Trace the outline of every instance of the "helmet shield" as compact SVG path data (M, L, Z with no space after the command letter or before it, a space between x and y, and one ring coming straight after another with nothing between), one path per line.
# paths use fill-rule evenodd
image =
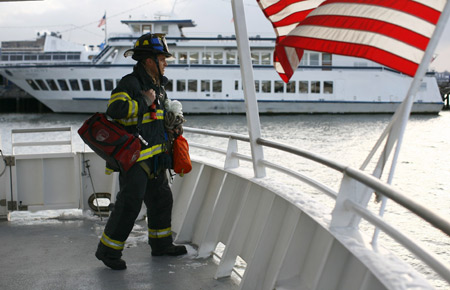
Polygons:
M165 37L165 34L156 34L147 33L138 38L133 48L125 51L124 56L126 57L131 56L135 60L139 60L159 54L163 54L167 57L171 57L173 55L169 51Z

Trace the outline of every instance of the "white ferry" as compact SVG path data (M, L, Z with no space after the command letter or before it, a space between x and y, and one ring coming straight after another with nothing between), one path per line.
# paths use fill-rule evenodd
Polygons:
M105 111L111 90L123 76L131 72L134 61L123 56L124 51L133 46L135 40L145 32L166 33L169 47L174 56L165 72L170 81L166 88L171 99L182 102L185 113L213 113L222 114L245 113L244 93L240 73L240 64L237 55L237 45L235 36L189 37L184 34L183 29L196 26L192 20L160 20L123 20L122 23L129 26L131 33L126 35L112 34L102 50L67 42L55 33L41 35L36 41L18 41L2 42L0 69L0 74L11 81L55 112L91 113ZM291 81L285 85L273 68L273 50L276 39L257 36L250 38L251 57L253 65L256 94L260 113L393 113L404 98L412 79L395 71L370 61L356 58L307 51ZM444 107L435 77L431 73L423 79L412 110L413 113L437 113Z

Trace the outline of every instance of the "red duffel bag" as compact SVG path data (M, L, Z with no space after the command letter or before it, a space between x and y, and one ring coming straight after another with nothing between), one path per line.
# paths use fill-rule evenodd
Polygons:
M126 171L134 165L140 156L141 146L139 138L129 133L117 122L108 120L105 114L100 113L96 113L88 119L87 119L78 131L78 133L84 142L96 153L102 158L107 161L109 167L114 170L121 170Z

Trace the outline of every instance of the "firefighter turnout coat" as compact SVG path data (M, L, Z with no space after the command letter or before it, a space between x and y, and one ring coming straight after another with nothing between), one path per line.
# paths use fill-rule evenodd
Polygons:
M120 190L117 196L114 209L111 214L100 241L100 245L110 252L110 256L120 256L127 238L141 209L143 200L147 208L149 242L153 251L162 249L172 244L171 219L171 214L173 202L172 195L168 182L165 169L170 168L171 158L166 152L167 136L164 125L164 104L167 97L166 93L162 86L157 86L145 70L144 66L139 61L135 66L132 73L123 77L117 86L112 92L106 113L124 126L127 131L133 134L137 132L147 141L148 145L142 144L141 154L137 163L126 172L120 172L119 178ZM153 88L156 93L156 111L152 112L146 103L142 92ZM163 77L163 82L167 82L167 78Z

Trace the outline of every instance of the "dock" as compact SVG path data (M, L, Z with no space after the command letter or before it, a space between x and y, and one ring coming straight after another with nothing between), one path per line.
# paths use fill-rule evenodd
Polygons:
M0 113L43 113L52 112L50 109L40 102L35 98L24 91L8 80L0 76Z

